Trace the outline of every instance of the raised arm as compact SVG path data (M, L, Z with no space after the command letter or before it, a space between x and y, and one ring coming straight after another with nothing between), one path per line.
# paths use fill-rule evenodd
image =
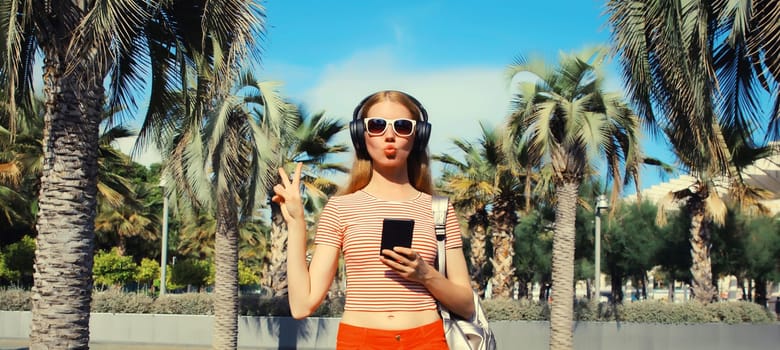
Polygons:
M307 237L303 206L300 191L300 183L302 164L298 163L291 181L283 168L278 170L282 181L274 187L275 194L271 200L279 204L288 229L287 263L288 295L292 316L297 319L305 318L318 308L325 296L332 282L337 269L339 249L335 247L323 245L316 246L312 258L311 264L307 267L306 258L306 247Z

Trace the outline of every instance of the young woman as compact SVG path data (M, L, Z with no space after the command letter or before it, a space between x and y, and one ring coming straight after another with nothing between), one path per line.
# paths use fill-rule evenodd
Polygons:
M299 190L301 167L298 163L291 180L283 169L278 169L283 182L275 186L274 201L280 204L289 230L287 267L290 305L293 317L300 319L308 316L322 303L337 270L339 254L344 253L347 282L346 303L337 338L337 349L447 349L442 322L437 311L437 300L453 312L467 318L473 314L472 293L457 218L452 206L448 206L446 251L447 277L437 271L434 263L437 252L431 202L432 184L427 146L430 130L426 111L414 97L400 91L380 91L365 98L355 109L350 129L356 156L348 184L340 195L332 197L323 209L317 225L314 253L310 265L306 263L306 231L303 208ZM399 246L379 252L384 218L414 219L412 248Z

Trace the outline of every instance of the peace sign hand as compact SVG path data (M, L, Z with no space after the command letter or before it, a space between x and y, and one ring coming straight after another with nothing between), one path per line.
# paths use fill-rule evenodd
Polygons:
M281 183L274 186L275 195L272 197L272 201L279 204L284 218L288 224L293 220L300 220L302 223L304 219L303 214L304 213L300 189L300 184L302 167L302 163L298 162L291 180L283 168L279 168L279 174L281 178Z

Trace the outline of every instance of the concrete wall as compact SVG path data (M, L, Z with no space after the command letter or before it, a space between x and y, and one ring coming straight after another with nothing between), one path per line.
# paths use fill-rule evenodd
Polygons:
M738 325L716 324L674 325L585 322L575 323L574 334L575 349L580 350L655 350L678 349L695 350L780 349L780 324L757 325L743 324ZM213 316L142 314L113 314L93 313L91 317L91 341L95 343L120 344L147 344L209 347L211 343L213 322ZM284 317L239 317L239 347L259 349L334 349L339 318L311 318L299 321ZM548 349L549 326L548 322L505 321L491 322L491 327L497 335L498 349ZM31 312L0 311L0 339L26 339L29 335Z

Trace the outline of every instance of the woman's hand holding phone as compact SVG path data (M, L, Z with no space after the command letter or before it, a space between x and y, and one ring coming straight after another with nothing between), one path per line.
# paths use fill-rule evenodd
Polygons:
M388 249L382 250L383 255L380 255L380 261L395 271L404 278L421 284L427 279L431 272L436 272L422 258L420 255L410 248L398 246L391 250Z

